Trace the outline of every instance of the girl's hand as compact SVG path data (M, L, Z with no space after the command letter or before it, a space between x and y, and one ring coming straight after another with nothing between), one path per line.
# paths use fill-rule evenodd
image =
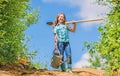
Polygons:
M76 31L76 21L72 21L73 26L74 25L72 29L69 31L74 32Z
M55 50L59 50L57 44L55 47Z
M72 21L72 24L75 25L76 25L76 21Z

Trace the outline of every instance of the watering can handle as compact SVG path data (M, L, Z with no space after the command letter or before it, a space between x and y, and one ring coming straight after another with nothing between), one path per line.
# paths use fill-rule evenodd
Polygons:
M54 48L53 53L54 55L55 53L60 55L60 51L55 49Z

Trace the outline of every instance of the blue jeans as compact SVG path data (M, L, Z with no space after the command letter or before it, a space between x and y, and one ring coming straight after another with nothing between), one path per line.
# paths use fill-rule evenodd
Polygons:
M58 42L58 48L60 52L60 53L62 56L62 61L64 62L64 52L66 56L66 58L69 58L69 62L67 62L68 66L68 69L70 64L70 68L72 68L71 65L72 65L71 54L71 48L69 42ZM63 69L67 68L65 66L65 64L62 64L61 67L63 66L65 67L61 68L63 71L66 71Z

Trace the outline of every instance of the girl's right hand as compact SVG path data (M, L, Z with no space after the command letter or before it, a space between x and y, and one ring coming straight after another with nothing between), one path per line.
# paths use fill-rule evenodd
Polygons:
M55 50L59 50L57 44L55 47Z

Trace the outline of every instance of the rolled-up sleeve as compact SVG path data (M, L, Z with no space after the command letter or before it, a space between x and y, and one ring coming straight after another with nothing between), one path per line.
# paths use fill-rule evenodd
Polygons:
M69 25L67 29L70 31L72 29Z
M57 32L56 26L53 30L54 33L58 33Z

